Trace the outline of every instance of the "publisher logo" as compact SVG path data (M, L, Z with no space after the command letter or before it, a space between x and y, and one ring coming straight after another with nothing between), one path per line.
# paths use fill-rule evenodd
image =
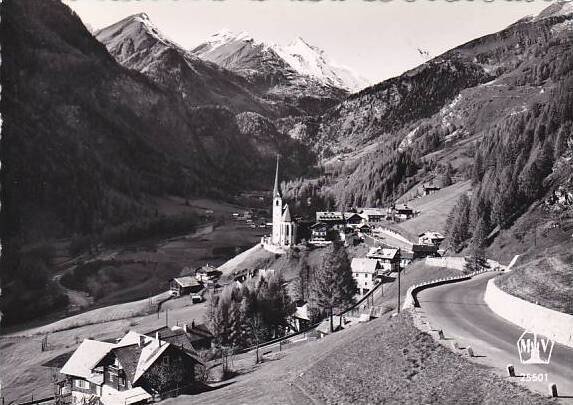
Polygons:
M549 364L554 344L553 340L537 334L533 332L525 331L520 337L517 342L517 346L521 363L524 364Z

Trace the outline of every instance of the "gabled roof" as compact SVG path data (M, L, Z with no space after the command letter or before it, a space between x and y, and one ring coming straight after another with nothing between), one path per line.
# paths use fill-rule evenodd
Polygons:
M414 244L412 248L412 251L415 252L437 252L438 248L437 246L433 245L426 245Z
M79 377L87 379L92 375L92 369L116 346L111 343L98 341L89 339L85 339L75 351L64 365L60 371L63 374Z
M425 236L433 239L443 239L444 237L442 234L436 231L426 231L422 233L417 236L421 237Z
M140 350L140 354L132 382L132 384L136 382L159 357L170 345L169 343L132 331L130 331L117 343L117 347L136 345L139 345L140 339L143 338L144 346Z
M375 274L380 267L378 260L374 259L366 258L353 258L351 264L351 268L353 273L362 273Z
M413 211L412 208L409 207L405 204L400 204L395 207L395 210L400 211Z
M310 226L311 229L322 228L328 228L328 225L322 222L317 222Z
M377 216L383 216L386 214L386 210L384 209L378 209L370 208L368 209L363 209L361 213L362 216L376 215Z
M399 249L389 248L378 247L374 247L369 250L369 251L367 255L368 258L385 259L393 259L398 253Z
M199 286L202 284L194 277L196 276L187 276L183 277L175 278L173 280L182 287L185 288L190 287Z
M338 221L342 221L344 220L343 213L338 211L332 211L322 212L318 211L320 212L316 212L316 219L318 222L325 221L331 221L335 220Z
M310 321L309 311L309 307L308 303L306 303L301 306L297 306L296 309L295 313L293 315L294 318L296 318Z

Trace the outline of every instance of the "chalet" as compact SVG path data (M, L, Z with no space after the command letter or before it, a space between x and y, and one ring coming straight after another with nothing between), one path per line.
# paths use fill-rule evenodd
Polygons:
M195 276L198 280L202 282L206 282L209 280L213 280L220 276L221 272L215 267L208 264L199 268L195 270Z
M182 392L195 386L195 368L199 361L193 356L174 345L159 339L131 331L116 343L111 343L85 339L62 367L60 371L66 378L66 387L71 390L72 404L92 403L95 398L103 405L136 404L149 402L155 395L160 395L179 388Z
M326 223L320 222L318 222L311 226L311 240L316 241L326 241L329 228L329 227Z
M414 244L412 248L413 254L413 259L418 259L428 257L437 257L438 255L438 246L434 245L430 245Z
M379 272L383 269L377 259L361 258L353 258L351 264L352 275L356 281L357 285L356 293L360 295L365 295L379 282L378 279Z
M382 222L386 217L386 210L382 209L363 209L361 213L362 218L369 224L376 224Z
M374 259L378 261L383 271L396 272L400 271L400 264L401 258L400 249L380 247L373 247L367 254L367 258Z
M443 235L441 233L434 231L426 231L426 232L419 234L418 237L419 238L418 243L421 245L434 245L439 246L444 239L445 239Z
M431 184L427 185L423 185L423 195L425 196L430 195L440 190L441 189L439 186Z
M294 326L296 332L300 332L307 329L310 326L311 322L310 312L308 303L304 301L300 301L302 302L297 302L296 306L296 310L292 317L292 322Z
M346 215L342 212L316 212L316 222L321 222L327 225L331 229L337 229L344 226Z
M360 233L366 234L370 234L372 230L372 228L367 224L362 224L357 228Z
M413 253L408 251L401 251L400 258L400 267L403 268L404 268L410 264L413 260Z
M197 280L196 276L183 276L185 277L174 278L170 280L170 294L177 297L191 294L199 292L203 289L203 283Z
M413 209L409 207L405 204L403 204L395 207L394 212L394 217L401 220L406 220L411 218L415 216L415 213Z
M345 213L344 216L346 225L349 227L354 228L358 227L363 221L363 217L360 215L356 213Z

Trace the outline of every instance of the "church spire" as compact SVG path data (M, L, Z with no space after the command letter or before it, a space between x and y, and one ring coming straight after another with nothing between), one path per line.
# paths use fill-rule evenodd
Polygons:
M276 170L275 177L274 187L273 194L273 198L276 197L281 197L281 194L279 184L279 155L277 154Z

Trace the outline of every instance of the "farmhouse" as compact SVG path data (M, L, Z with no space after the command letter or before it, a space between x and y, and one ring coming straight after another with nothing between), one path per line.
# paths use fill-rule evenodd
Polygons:
M64 365L60 371L66 378L65 389L71 389L72 404L81 404L91 402L95 397L104 405L134 404L147 402L155 395L160 395L169 391L179 389L183 392L192 388L195 383L195 368L199 361L190 354L174 345L162 340L130 331L116 344L87 339L84 340Z
M201 282L207 282L208 280L212 280L218 277L221 273L217 268L211 265L207 264L207 265L201 267L197 269L196 268L195 275L196 279Z
M186 276L184 277L174 278L170 280L170 294L177 297L181 296L199 292L203 289L203 283L197 280L196 276Z
M418 235L419 238L418 243L421 245L435 245L439 247L439 246L444 239L444 237L441 233L434 231L427 231Z
M326 241L327 239L327 235L329 230L329 226L326 224L322 222L318 222L311 226L311 241Z
M403 268L404 268L410 264L413 260L413 253L408 251L401 251L400 258L400 267Z
M296 332L300 332L306 329L310 326L311 322L310 311L308 303L304 301L300 301L296 303L296 310L292 317L292 321L294 328Z
M382 209L364 209L361 211L361 215L368 224L376 224L382 222L386 217L386 210Z
M330 229L339 227L345 224L345 217L343 212L337 211L330 211L322 212L318 211L315 215L316 215L316 221L326 224Z
M412 218L415 214L412 208L409 207L405 204L401 204L403 205L396 206L394 210L394 217L400 220L406 220Z
M427 185L423 185L423 195L428 196L426 195L430 195L440 190L441 189L439 186L431 184Z
M357 288L356 293L360 295L366 295L379 281L377 278L382 267L377 259L363 258L353 258L351 264L352 274L357 284Z
M367 258L377 260L384 271L399 272L401 259L400 258L400 249L379 247L373 247L367 254Z

